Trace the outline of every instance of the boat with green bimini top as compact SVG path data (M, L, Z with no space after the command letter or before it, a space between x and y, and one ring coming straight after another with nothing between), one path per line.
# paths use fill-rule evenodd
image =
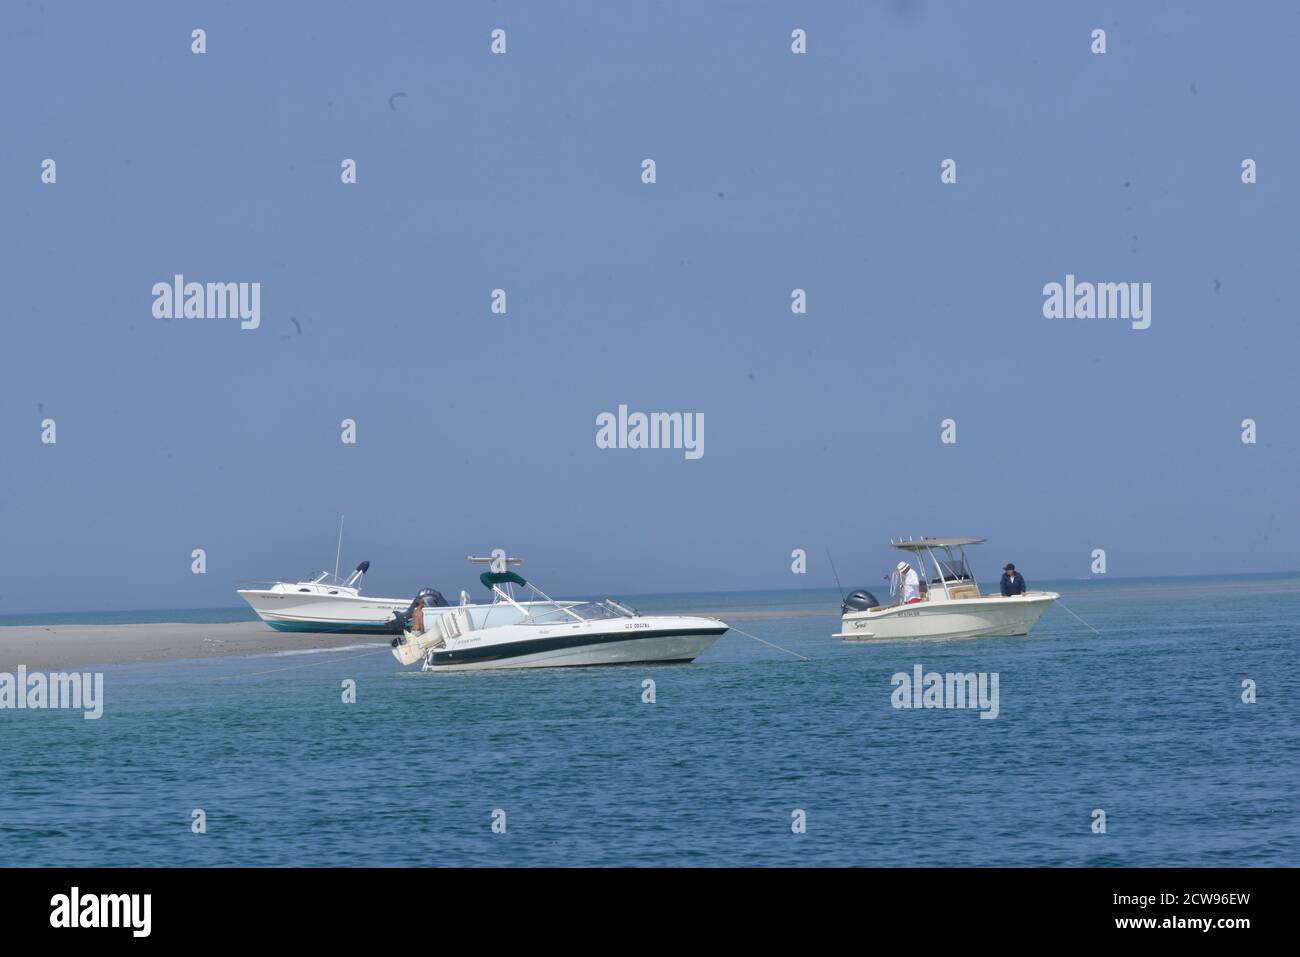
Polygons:
M715 619L678 616L643 616L622 602L611 599L589 602L557 602L513 571L485 571L479 579L495 596L491 604L462 606L425 622L421 633L407 628L392 643L393 656L404 665L422 664L423 671L441 671L624 664L689 663L726 632L729 626ZM532 599L524 601L516 597L515 589L525 589Z

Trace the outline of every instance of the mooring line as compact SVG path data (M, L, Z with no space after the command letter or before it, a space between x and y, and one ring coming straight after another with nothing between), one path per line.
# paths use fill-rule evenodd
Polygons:
M1058 598L1056 602L1058 605L1091 630L1096 634L1099 635L1103 634L1075 613Z
M812 659L798 653L782 647L766 640L737 628L733 625L730 630L781 651L806 661Z
M374 655L383 652L389 652L388 647L372 651L337 659L329 659L288 666L257 672L223 676L217 677L209 680L216 682L229 679L259 676L280 672L286 670L293 670L302 668L336 663Z

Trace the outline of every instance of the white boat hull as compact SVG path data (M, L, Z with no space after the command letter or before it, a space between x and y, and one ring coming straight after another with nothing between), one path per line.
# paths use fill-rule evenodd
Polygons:
M357 633L388 633L385 624L393 613L405 611L411 600L405 599L250 589L237 592L267 624L278 631ZM430 608L425 613L441 610Z
M729 629L724 623L711 619L656 616L625 621L611 620L578 623L505 625L469 632L432 648L419 636L406 633L404 643L394 648L394 655L405 665L424 659L426 671L490 670L516 668L594 666L598 665L690 663Z
M944 601L924 601L912 604L850 612L842 616L842 631L833 636L848 641L855 641L921 638L959 638L1026 635L1046 609L1060 595L1050 592L1029 592L1018 596L996 596Z

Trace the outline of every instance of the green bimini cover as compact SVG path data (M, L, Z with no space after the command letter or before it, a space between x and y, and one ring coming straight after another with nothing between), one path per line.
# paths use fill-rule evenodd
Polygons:
M500 572L502 573L490 572L486 572L480 575L480 580L484 586L490 589L495 585L505 583L511 583L523 586L527 585L526 580L516 573L512 571Z

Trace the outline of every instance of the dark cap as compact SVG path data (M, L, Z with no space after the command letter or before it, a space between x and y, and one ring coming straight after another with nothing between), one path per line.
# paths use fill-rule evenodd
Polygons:
M1004 571L1014 571L1015 569L1014 564L1009 563L1004 566Z

